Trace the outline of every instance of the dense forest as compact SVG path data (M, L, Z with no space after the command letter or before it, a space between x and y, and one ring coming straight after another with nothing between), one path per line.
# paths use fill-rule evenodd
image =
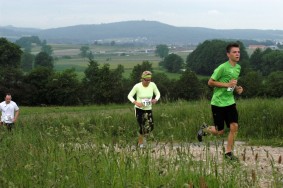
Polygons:
M227 61L227 57L225 51L225 47L230 41L218 40L208 40L198 45L196 49L188 55L185 63L177 54L163 54L163 59L160 63L160 66L165 66L169 72L179 71L181 75L179 79L169 79L165 73L155 73L151 62L144 61L134 66L129 78L123 78L124 67L120 65L115 69L110 69L109 63L101 65L90 56L88 59L88 66L85 70L83 79L79 79L75 69L67 69L61 72L54 71L54 59L51 54L52 48L44 42L35 37L30 39L30 43L23 39L18 40L14 43L9 41L5 38L0 38L0 95L3 96L8 92L12 94L14 101L21 105L75 105L96 104L123 103L127 102L127 94L135 83L139 82L141 73L145 70L149 70L153 72L153 79L161 92L163 101L167 100L172 101L180 99L187 100L196 100L202 98L210 98L212 89L207 86L207 79L200 79L197 75L204 75L208 78L214 69L221 63ZM265 50L256 49L251 56L248 56L244 44L238 41L241 45L241 60L239 63L242 68L241 76L238 83L243 86L245 91L242 95L243 98L262 97L282 97L283 93L283 51L267 49ZM31 43L35 43L41 46L41 52L35 55L30 53Z

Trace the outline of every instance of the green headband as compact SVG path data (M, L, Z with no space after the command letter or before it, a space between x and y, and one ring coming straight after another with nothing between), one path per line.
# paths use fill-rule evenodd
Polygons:
M153 75L142 75L142 79L149 78L153 77L151 76Z

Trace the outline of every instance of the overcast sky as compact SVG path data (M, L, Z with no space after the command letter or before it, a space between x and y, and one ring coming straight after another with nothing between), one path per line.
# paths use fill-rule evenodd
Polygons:
M0 26L12 25L16 27L28 27L45 29L83 24L97 24L133 20L140 20L157 21L175 26L196 27L202 27L218 29L278 29L283 30L283 0L191 0L0 0Z

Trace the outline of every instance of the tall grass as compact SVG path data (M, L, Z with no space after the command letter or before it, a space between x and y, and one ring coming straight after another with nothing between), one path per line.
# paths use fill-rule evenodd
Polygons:
M258 187L258 182L252 178L260 172L255 171L254 175L240 163L233 163L222 160L223 146L215 139L200 145L201 153L193 149L196 144L196 131L203 122L211 123L211 115L209 101L205 101L189 102L180 101L173 103L160 103L154 107L155 128L148 142L148 147L142 150L136 147L138 127L134 115L132 105L121 105L74 107L22 107L20 119L12 133L8 132L4 127L0 127L0 187L188 187L192 186L199 187L205 186L212 187ZM240 115L240 127L238 139L258 143L270 144L269 139L274 140L273 144L282 146L282 119L283 103L281 99L254 99L252 100L241 100L237 102ZM274 171L269 180L275 186L282 187L281 175L274 166ZM211 154L212 149L218 150L215 155Z

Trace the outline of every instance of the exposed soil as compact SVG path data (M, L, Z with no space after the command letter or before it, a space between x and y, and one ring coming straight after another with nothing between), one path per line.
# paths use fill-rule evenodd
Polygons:
M283 147L257 146L250 146L243 142L235 142L234 153L236 157L237 155L239 161L235 163L241 165L240 168L245 170L250 181L255 183L253 187L268 188L278 187L278 184L283 187L283 163L282 159L283 155ZM162 157L170 159L175 157L180 153L184 154L194 160L197 161L213 160L218 162L220 165L223 161L223 146L226 146L226 142L203 143L166 143L150 141L143 150L150 150L151 156L157 158ZM122 152L134 152L140 150L137 146L127 146L122 147L117 144L115 147L115 151ZM87 144L83 145L79 144L76 144L73 146L77 149L85 149L96 148L95 144L91 145ZM109 147L105 145L105 149L109 150Z
M276 181L271 177L276 173L277 180L283 184L283 163L282 159L283 155L283 147L257 146L249 146L242 142L236 142L234 151L235 155L239 158L239 162L242 167L246 169L249 174L250 178L254 179L254 180L258 186L263 188L268 187L274 187L274 186L272 181ZM181 149L187 148L188 153L196 160L206 160L208 155L211 157L216 156L220 163L223 160L223 143L215 144L209 144L197 143L193 143L182 145L176 143L172 144L158 143L154 144L154 142L151 146L153 150L164 150L165 153L176 152ZM227 146L225 141L224 146Z

